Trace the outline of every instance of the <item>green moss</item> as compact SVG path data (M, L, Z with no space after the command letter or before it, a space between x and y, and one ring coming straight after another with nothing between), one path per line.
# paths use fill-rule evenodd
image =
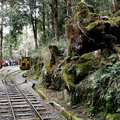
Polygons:
M106 116L106 120L120 120L120 114L109 114L107 115Z
M89 13L89 14L88 18L89 17L88 21L91 22L97 20L99 16L99 14L95 13Z
M89 30L89 31L94 29L102 31L103 30L107 27L105 26L108 25L111 27L109 29L112 27L116 26L116 23L114 21L110 20L106 21L102 20L98 20L92 23L87 26L87 30Z
M84 14L86 14L89 12L88 5L84 2L80 2L76 5L75 10L75 12L82 11L84 13L85 11L88 12Z
M67 39L67 43L68 41L67 46L67 57L70 56L71 56L71 44L70 40Z
M74 21L79 21L83 22L85 18L87 18L89 14L90 11L89 10L86 3L82 2L81 2L79 3L78 3L75 9L76 9L75 12L76 10L74 17Z
M64 109L62 109L61 113L63 116L69 120L81 120L81 119L71 115L71 114Z
M35 118L32 120L40 120L40 118Z
M64 108L61 112L62 115L69 120L71 120L71 116Z
M41 96L43 100L48 100L48 98L44 95L45 94L41 92L43 91L41 91L37 88L35 88L35 91Z
M118 28L120 28L120 17L117 17L115 20L116 25L117 23Z
M82 64L78 65L77 63L76 67L77 75L81 76L82 77L87 75L88 73L89 72L93 70L94 69L95 69L94 63L90 61L89 61L87 62L86 62Z
M86 77L89 73L89 72L93 71L99 67L100 61L100 57L99 55L96 59L94 52L90 52L90 53L83 54L79 59L77 63L76 64L75 68L76 72L76 78L79 80L85 79L83 78Z
M71 120L83 120L79 118L78 118L74 116L73 117L72 115Z
M102 20L98 20L88 25L87 30L91 30L96 27L96 28L102 30L100 29L104 29L104 24L103 26L104 21Z
M88 4L87 5L87 6L90 12L93 13L95 12L93 6Z
M49 64L51 68L55 63L59 62L59 60L58 56L62 55L61 54L61 52L56 45L49 45L49 48L51 55L50 63Z
M38 75L34 75L34 79L38 79L40 77Z
M61 52L56 45L52 44L53 45L49 45L49 50L53 53L57 55L59 55Z
M93 52L88 53L84 54L79 58L79 59L77 63L78 64L88 62L89 60L94 59L94 55Z
M90 18L91 20L90 15L90 14L94 13L94 10L92 6L87 4L83 2L79 2L76 6L75 9L74 22L76 21L80 21L86 23L91 21Z
M64 71L63 76L65 79L70 88L74 88L75 85L74 84L75 76L71 74L68 74L66 71L65 73Z

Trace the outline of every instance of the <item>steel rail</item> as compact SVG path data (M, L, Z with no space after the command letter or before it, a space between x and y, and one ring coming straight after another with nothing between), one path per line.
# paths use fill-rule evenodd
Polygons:
M19 70L12 72L8 74L8 75L4 77L4 80L2 80L5 86L5 91L6 89L7 96L11 110L13 118L13 120L17 120L15 114L14 110L12 106L12 105L9 94L6 83L6 81L5 81L8 76L11 80L12 80L9 76L10 74L21 71ZM3 72L5 69L2 71ZM8 70L7 69L7 71L8 71Z
M10 74L6 76L5 77L5 78L8 77L10 78L11 82L12 80L13 82L19 90L21 92L28 103L28 105L29 103L31 107L39 118L41 119L39 120L44 120L44 118L42 118L42 117L36 109L32 104L27 97L23 92L18 85L15 80L11 79L11 77L9 76ZM11 75L13 73L12 71Z
M18 71L14 71L6 75L5 78L12 74L16 72L20 72L19 71L21 72L21 70L16 70Z
M5 85L5 87L8 99L10 107L12 112L13 120L17 120L15 116L15 112L14 112L10 98L9 93L7 87L5 79L3 82Z
M37 110L36 109L32 104L27 97L20 88L15 81L16 80L12 80L16 86L23 95L32 108L36 114L40 119L40 120L44 120Z

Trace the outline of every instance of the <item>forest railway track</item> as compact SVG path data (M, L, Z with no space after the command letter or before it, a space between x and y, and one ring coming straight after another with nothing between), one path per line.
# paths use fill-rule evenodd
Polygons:
M1 117L11 120L34 120L32 119L37 118L37 120L57 120L52 114L52 112L47 110L42 103L42 102L37 100L34 95L30 93L30 92L26 90L22 90L16 82L9 76L12 74L20 71L14 71L16 72L12 72L6 75L2 81L3 83L4 88L0 90L0 113Z

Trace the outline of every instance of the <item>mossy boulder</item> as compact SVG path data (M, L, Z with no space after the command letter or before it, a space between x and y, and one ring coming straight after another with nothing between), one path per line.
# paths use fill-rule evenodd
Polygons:
M66 63L63 74L63 77L67 87L68 87L68 89L72 91L75 87L76 83L77 84L85 78L89 73L94 71L95 70L99 67L101 57L101 53L99 49L98 51L96 51L84 54L80 57L79 56L79 60L76 61L76 58L75 60L71 58L71 61L68 63ZM77 58L78 60L78 57Z
M99 67L101 55L100 56L100 51L96 51L97 52L99 53L95 53L95 51L93 52L92 52L84 54L81 56L76 64L75 71L76 69L76 76L77 82L76 80L77 83L84 79L90 72L91 70L93 72L95 70Z

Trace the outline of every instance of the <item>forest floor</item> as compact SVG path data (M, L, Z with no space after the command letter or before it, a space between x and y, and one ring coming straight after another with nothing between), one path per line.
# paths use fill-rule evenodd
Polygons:
M49 99L54 101L60 105L62 106L60 107L64 107L68 112L77 117L82 119L83 120L91 120L93 119L89 119L89 114L88 109L80 105L76 105L72 106L70 103L70 98L71 100L70 95L68 95L67 91L62 92L64 91L56 91L49 88L44 88L44 87L43 85L39 85L39 87L38 87L47 97Z

